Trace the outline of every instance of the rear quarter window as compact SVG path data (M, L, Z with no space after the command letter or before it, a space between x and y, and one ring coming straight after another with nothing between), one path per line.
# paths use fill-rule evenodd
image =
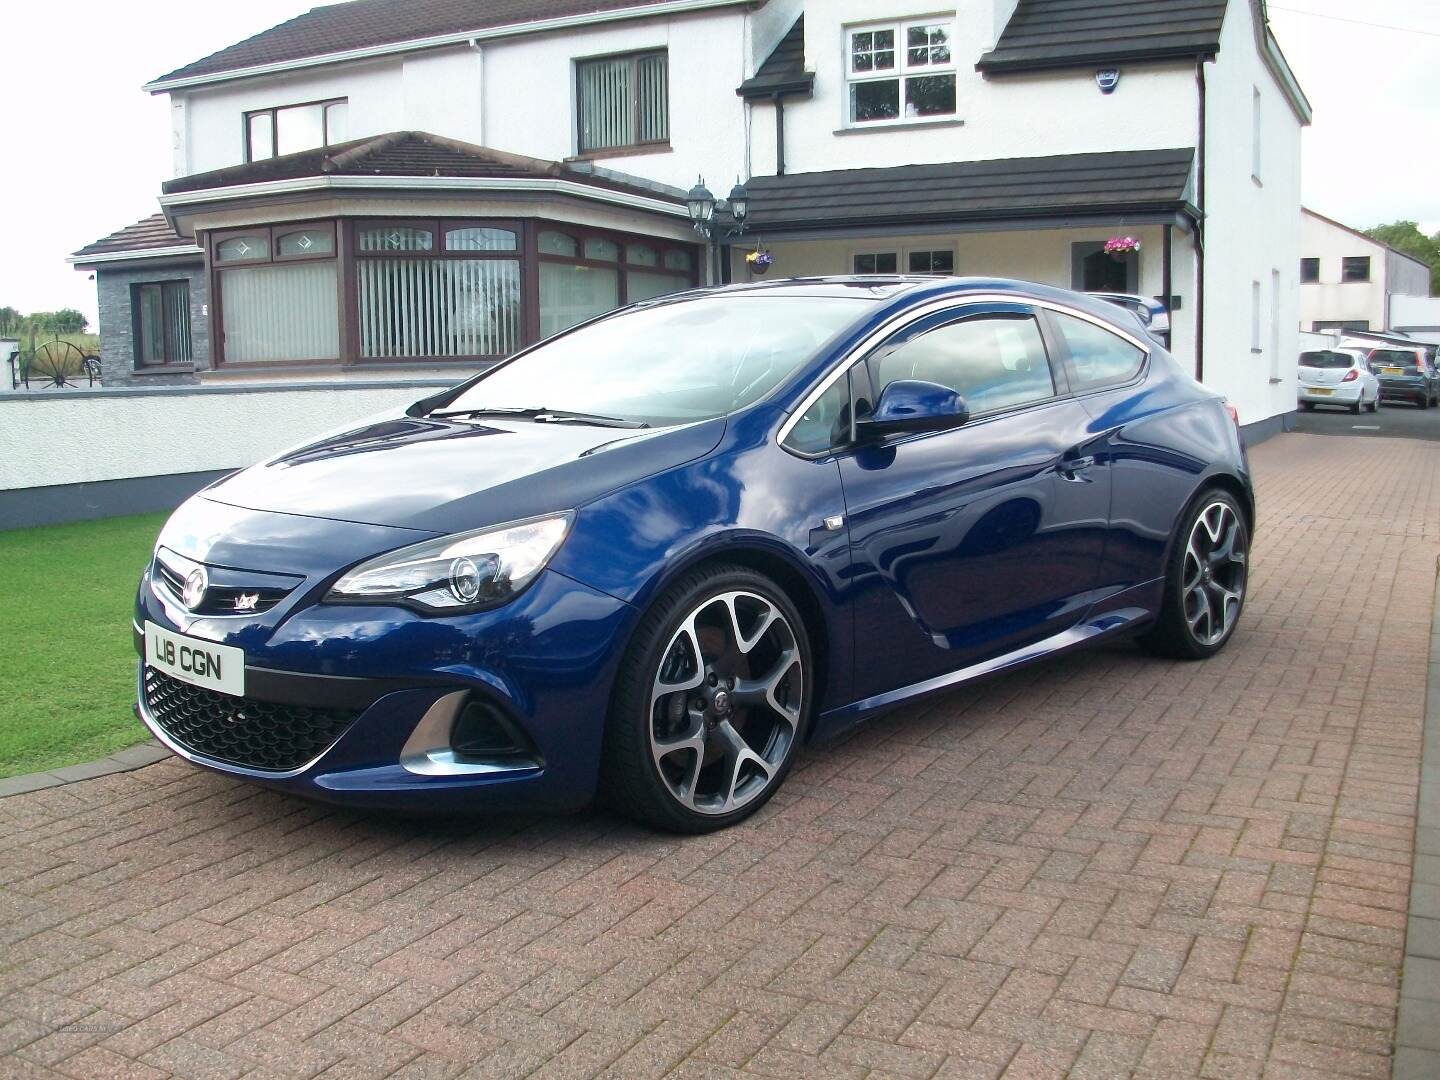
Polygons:
M1115 333L1089 321L1054 311L1053 316L1069 353L1072 389L1079 392L1128 382L1139 374L1147 355L1145 351Z

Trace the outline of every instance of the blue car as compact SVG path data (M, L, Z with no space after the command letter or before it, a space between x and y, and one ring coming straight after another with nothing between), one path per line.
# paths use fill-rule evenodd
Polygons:
M886 709L1085 645L1129 635L1165 657L1208 658L1233 636L1245 599L1255 500L1235 415L1177 364L1137 314L1093 297L1007 280L917 277L798 279L694 292L644 303L585 323L400 413L320 438L217 482L179 507L164 528L139 588L134 621L139 716L164 745L199 766L312 798L376 807L497 811L578 808L602 793L615 808L663 829L699 833L736 823L773 796L806 742L829 738Z

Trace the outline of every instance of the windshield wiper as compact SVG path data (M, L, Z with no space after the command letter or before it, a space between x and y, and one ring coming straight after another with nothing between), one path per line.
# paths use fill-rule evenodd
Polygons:
M640 429L649 427L648 423L603 415L545 408L517 407L481 407L479 408L436 412L429 415L439 418L496 416L532 419L541 423L577 423L616 428Z

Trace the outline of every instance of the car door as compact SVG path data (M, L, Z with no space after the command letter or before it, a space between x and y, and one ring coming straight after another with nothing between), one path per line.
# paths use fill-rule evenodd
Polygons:
M1075 625L1089 607L1108 521L1108 475L1087 448L1087 412L1069 396L1061 368L1051 363L1035 309L1023 303L970 304L923 318L894 334L850 370L854 414L863 417L890 381L918 378L947 385L965 397L972 419L951 431L895 436L873 444L853 446L839 458L851 539L857 698L871 697L1023 647Z

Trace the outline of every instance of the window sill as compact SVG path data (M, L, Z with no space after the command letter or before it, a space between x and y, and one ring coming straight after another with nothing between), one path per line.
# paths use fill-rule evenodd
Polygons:
M939 120L913 120L901 122L889 122L841 127L832 133L837 136L846 136L867 133L938 128L951 128L964 126L964 119L941 119Z
M1264 183L1259 177L1252 174L1251 180L1257 188L1264 189Z
M1255 347L1252 347L1249 352L1253 355L1263 355L1263 349Z
M669 142L637 146L623 147L599 150L583 151L565 158L566 162L603 160L614 157L626 157L656 154L673 153L673 148Z
M1282 384L1285 380L1278 378L1273 377L1269 379L1269 385L1278 385Z
M193 364L156 364L133 367L131 374L137 376L174 375L195 373L196 369Z

